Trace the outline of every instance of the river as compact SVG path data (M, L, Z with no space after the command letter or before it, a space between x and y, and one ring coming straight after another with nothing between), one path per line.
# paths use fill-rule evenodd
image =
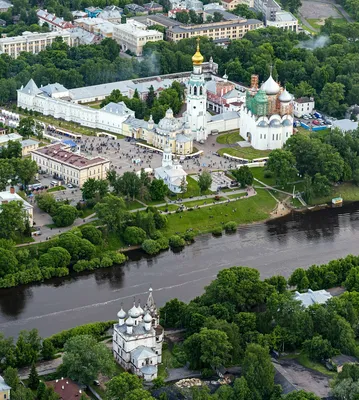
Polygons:
M204 235L197 238L195 243L176 253L169 250L155 257L147 257L140 251L131 252L129 256L131 260L121 267L115 267L26 286L0 291L0 331L8 335L16 336L21 329L37 328L42 336L48 336L56 332L78 325L94 321L114 319L123 301L125 310L130 307L134 297L145 301L149 287L153 287L156 304L161 307L167 300L175 297L187 301L202 293L205 286L215 277L219 270L235 265L243 265L257 268L263 278L276 274L280 274L288 277L295 268L324 263L347 255L359 253L359 203L346 205L342 208L324 210L303 214L295 214L267 222L240 227L237 233L216 238L210 235Z

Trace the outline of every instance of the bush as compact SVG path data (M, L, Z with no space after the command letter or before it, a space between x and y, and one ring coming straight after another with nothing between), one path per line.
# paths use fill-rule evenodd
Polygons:
M230 221L225 224L224 223L224 228L226 232L235 232L237 230L237 226L236 222L232 221Z
M154 389L158 389L164 386L165 386L165 382L163 377L158 377L154 379L153 378L152 384L153 382L153 387Z
M56 349L62 349L67 340L72 337L82 335L92 335L95 339L99 340L109 329L113 327L113 324L118 321L113 321L101 322L96 322L78 326L58 333L53 335L46 339L51 342Z
M207 379L211 378L214 374L214 371L212 369L206 368L202 370L202 378Z
M160 238L156 240L156 241L158 245L160 248L160 250L165 250L169 248L169 240L167 238L163 237Z
M122 253L114 251L108 251L103 255L105 255L110 258L111 258L114 264L122 264L127 260L127 256L126 256Z
M125 231L123 236L125 242L130 245L136 245L141 244L146 240L147 236L146 232L141 228L139 227L134 226L130 226L125 229Z
M183 239L187 242L192 243L194 240L195 236L195 232L192 230L190 231L188 231L183 234Z
M267 169L263 172L265 173L263 174L265 178L272 178L274 176L273 172Z
M102 243L102 232L94 226L92 225L85 225L81 230L83 239L86 239L95 245L98 245Z
M161 250L157 241L150 239L146 239L142 244L142 249L148 254L153 255L159 252Z
M185 241L181 236L177 235L172 235L169 239L169 244L171 248L177 248L184 247L186 243L185 242Z
M222 227L220 226L217 227L212 229L212 233L214 236L218 236L222 235Z

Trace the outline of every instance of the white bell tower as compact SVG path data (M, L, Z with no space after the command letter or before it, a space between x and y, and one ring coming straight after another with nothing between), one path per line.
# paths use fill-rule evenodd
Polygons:
M197 50L192 58L193 64L193 71L187 86L187 116L191 133L194 140L200 142L204 142L207 138L206 124L207 120L206 115L206 104L207 100L206 89L206 84L202 68L202 64L204 59L200 52L199 43L199 37L197 40Z
M162 167L165 167L172 166L173 162L172 161L172 151L170 146L169 139L167 136L165 140L166 140L163 152L162 165Z

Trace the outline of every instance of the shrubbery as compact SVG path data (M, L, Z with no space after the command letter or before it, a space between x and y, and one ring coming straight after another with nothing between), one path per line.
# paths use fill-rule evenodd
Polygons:
M152 255L156 254L160 251L160 247L159 243L155 240L151 239L146 239L142 244L142 249L148 254Z
M169 244L171 248L177 248L184 247L186 243L184 239L181 236L177 235L172 235L169 239Z
M126 228L123 236L126 243L130 245L135 245L142 244L146 239L147 235L145 231L141 228L134 226L130 226Z
M226 232L235 232L237 229L237 223L233 221L230 221L224 224L224 228Z

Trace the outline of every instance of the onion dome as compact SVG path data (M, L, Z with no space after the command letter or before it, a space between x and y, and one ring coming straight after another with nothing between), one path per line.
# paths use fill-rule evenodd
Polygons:
M292 95L285 89L279 96L280 103L281 102L290 102L292 99Z
M144 315L144 311L141 307L140 302L139 300L137 308L140 313L140 315Z
M199 41L200 40L198 37L197 42L197 49L195 54L193 55L192 60L193 64L196 65L201 65L203 63L204 59L204 58L200 52Z
M279 120L275 119L274 119L270 121L270 127L276 128L281 127L281 122Z
M278 83L273 79L272 75L270 75L268 79L262 84L261 89L262 90L264 90L267 95L275 95L279 93L280 87Z
M143 321L146 323L150 323L152 320L152 319L151 315L147 312L145 316L144 317Z
M121 310L118 312L117 317L120 319L125 319L126 317L126 313L121 306Z
M129 310L128 315L133 318L138 318L141 314L140 315L140 311L136 306L134 301L133 307Z
M127 326L132 326L134 325L134 321L131 317L130 315L126 320L125 322Z
M264 120L260 121L257 125L257 127L264 128L268 127L268 123L265 121Z
M289 119L285 119L282 124L284 124L282 125L288 127L292 125L292 123Z

